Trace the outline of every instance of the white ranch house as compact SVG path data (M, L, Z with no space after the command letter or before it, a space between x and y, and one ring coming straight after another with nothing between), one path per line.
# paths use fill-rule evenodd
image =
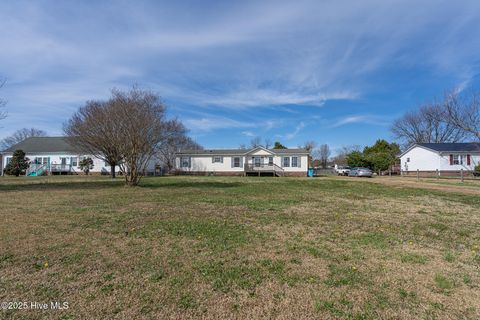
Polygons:
M421 143L413 145L400 155L401 165L401 170L402 174L416 174L417 170L421 173L437 173L444 176L453 175L458 175L462 170L466 173L472 173L476 165L480 164L480 143Z
M221 175L253 175L292 176L307 176L309 152L304 149L268 149L260 147L249 149L234 149L198 150L182 151L177 154L176 163L178 173L202 175L208 174Z
M36 176L48 174L79 174L83 173L79 166L79 162L86 157L92 158L94 165L90 172L99 174L101 173L110 174L110 166L103 161L76 148L69 138L65 137L31 137L5 150L0 153L1 160L1 173L3 176L5 167L10 161L15 150L22 150L26 153L26 157L30 160L30 166L26 174L30 176ZM120 169L116 167L116 173Z

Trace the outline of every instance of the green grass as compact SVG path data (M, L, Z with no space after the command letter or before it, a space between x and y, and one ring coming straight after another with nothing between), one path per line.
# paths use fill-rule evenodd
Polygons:
M138 188L126 188L121 180L82 176L74 177L0 178L0 301L68 301L71 307L65 311L39 313L33 310L12 310L2 314L0 318L37 319L133 318L138 319L173 318L317 318L368 319L389 318L397 313L401 319L422 318L480 318L480 305L476 293L480 285L478 248L480 244L480 196L463 191L456 184L453 190L434 190L430 188L393 186L377 183L381 179L305 178L182 177L145 178ZM427 186L436 186L433 180Z

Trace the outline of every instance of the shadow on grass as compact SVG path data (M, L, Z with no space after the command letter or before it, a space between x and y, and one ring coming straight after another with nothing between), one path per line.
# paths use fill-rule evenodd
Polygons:
M10 181L7 183L0 183L0 192L31 191L43 191L66 190L87 190L110 188L117 188L123 186L123 180L111 181L57 181L53 182L47 181L24 181L14 182Z
M74 179L66 179L61 181L37 180L33 177L31 181L24 178L19 178L18 182L9 178L8 182L0 180L0 192L33 191L77 190L89 190L111 188L119 188L125 186L123 178L118 178L115 180L94 180L90 181L86 180L79 181ZM159 189L174 189L195 188L206 189L204 188L215 189L233 188L241 186L243 184L236 182L204 181L170 181L159 178L157 179L143 179L138 187L142 188Z
M166 183L156 183L150 180L143 180L138 187L153 188L199 188L203 189L207 188L216 189L233 188L242 186L242 183L234 182L207 181L178 181L176 182L170 181Z

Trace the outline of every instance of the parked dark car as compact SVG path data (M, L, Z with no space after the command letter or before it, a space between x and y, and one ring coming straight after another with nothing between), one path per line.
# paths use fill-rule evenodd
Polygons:
M367 168L352 168L349 172L348 176L353 177L370 177L370 179L373 175L373 171Z

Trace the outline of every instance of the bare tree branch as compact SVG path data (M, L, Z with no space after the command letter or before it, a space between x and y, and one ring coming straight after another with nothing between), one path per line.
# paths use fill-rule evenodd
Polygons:
M200 150L204 148L198 144L185 134L187 134L187 130L183 124L177 119L166 122L167 130L170 133L168 137L162 141L158 148L158 152L155 156L159 161L167 170L168 172L172 171L175 167L175 161L177 153L182 150Z
M446 111L446 118L449 123L465 133L474 137L478 141L480 141L480 92L471 90L462 94L457 91L453 91L445 95L444 104Z
M404 145L409 145L415 143L434 143L457 142L463 141L467 135L464 130L448 121L448 111L444 103L433 103L420 106L417 111L408 112L400 118L394 121L391 130L397 140L403 141Z
M257 147L262 146L261 139L260 137L256 137L252 139L251 139L250 143L250 147L252 148L256 148Z
M0 150L8 149L10 147L25 140L26 139L32 137L43 137L47 135L47 133L43 130L38 129L34 128L25 128L18 130L12 134L12 135L5 138L0 142Z
M326 168L327 166L327 164L331 154L331 151L328 145L326 144L321 144L319 148L314 150L313 155L314 153L314 158L319 159L322 167L322 168Z

